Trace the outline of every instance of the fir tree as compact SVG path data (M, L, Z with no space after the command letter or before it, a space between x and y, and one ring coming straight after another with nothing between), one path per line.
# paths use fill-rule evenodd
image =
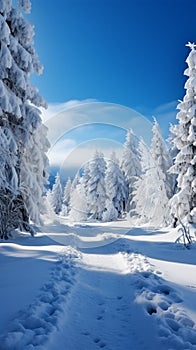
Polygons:
M113 153L110 159L107 164L107 167L105 181L106 191L108 202L108 203L112 203L117 212L117 217L121 217L123 213L125 210L128 197L128 185L126 181L125 177L121 169L120 169L118 161L114 152ZM114 211L112 207L110 205L110 210L113 216L115 217ZM109 210L107 205L106 207L108 211Z
M186 93L182 102L181 100L177 107L180 110L177 115L178 124L171 127L172 134L174 135L173 139L173 143L178 152L173 165L170 170L172 173L177 174L177 192L171 200L170 202L171 208L171 214L174 218L175 221L185 219L191 223L196 223L196 55L195 44L188 43L187 45L191 50L186 61L188 67L184 73L188 78L185 84Z
M138 147L136 137L131 129L127 132L126 139L124 146L124 150L122 158L122 162L121 167L125 176L127 183L128 181L129 193L127 205L127 211L128 211L136 206L135 205L133 201L133 194L135 182L137 180L141 173L140 159L139 158Z
M45 103L39 94L37 89L30 84L30 74L35 73L40 74L43 70L33 46L33 39L34 33L33 26L29 24L23 16L22 11L30 12L31 4L29 0L19 0L19 8L14 8L11 0L0 0L0 29L1 33L0 40L0 115L1 141L8 145L7 154L4 158L4 166L6 171L0 170L1 223L8 219L9 223L6 224L6 229L1 227L1 237L6 236L9 230L18 227L32 232L29 222L29 217L37 221L38 215L34 215L40 206L40 198L42 195L43 188L47 175L45 168L47 161L44 153L36 146L37 154L34 153L34 159L39 158L40 167L36 180L39 184L36 188L40 187L38 198L26 191L30 176L33 183L34 172L27 169L27 173L28 182L25 183L25 170L23 166L26 162L27 158L28 148L32 148L32 145L35 140L38 130L42 124L38 107L45 106ZM43 138L42 140L46 147L47 143L45 134L42 134ZM10 163L10 151L14 155ZM32 212L32 197L34 201L34 209ZM38 202L38 206L35 210L35 208Z
M165 184L166 193L168 198L172 198L174 191L174 177L170 172L169 174L169 170L172 165L172 160L168 149L165 142L162 137L159 125L155 117L154 119L154 124L152 128L153 136L151 146L151 152L158 174L159 178L162 179Z
M88 218L88 210L87 205L86 196L84 188L81 184L78 184L71 194L70 207L69 219L72 221L86 221Z
M70 178L69 177L65 185L64 190L62 205L62 209L61 214L63 215L67 215L70 209L70 202L71 192L72 182Z
M134 202L136 203L136 207L130 212L130 216L135 219L139 219L138 224L147 223L150 219L150 210L152 207L152 198L151 194L153 190L153 186L155 182L154 175L154 166L151 155L150 151L145 143L142 139L139 143L138 150L140 155L141 163L141 174L135 183L135 188L133 193L134 197Z
M106 198L105 180L106 164L104 157L102 153L96 152L93 159L92 160L89 165L90 175L90 177L88 183L88 189L89 209L89 213L92 219L93 218L101 221L104 210L105 210Z
M52 190L49 196L50 204L56 214L59 214L62 208L62 188L60 180L60 177L58 173L57 173L55 178L55 182L53 186Z
M150 151L148 149L143 140L140 141L139 148L142 172L140 177L135 185L134 200L136 204L136 209L129 214L139 219L138 223L149 223L159 227L169 223L168 212L168 208L169 196L171 196L173 189L173 183L171 177L168 173L168 169L171 163L171 162L167 148L162 138L160 130L156 119L152 128L153 134Z

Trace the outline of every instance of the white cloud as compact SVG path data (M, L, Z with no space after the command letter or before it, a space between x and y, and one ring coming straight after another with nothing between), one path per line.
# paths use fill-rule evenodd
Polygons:
M63 111L68 110L75 107L76 106L80 106L78 105L94 102L97 100L90 99L86 99L84 100L71 100L66 102L60 103L49 103L47 109L43 108L40 108L42 113L42 118L44 123L57 114L61 113Z
M136 111L124 106L89 100L85 100L83 101L70 101L63 104L55 104L51 105L45 115L45 124L48 128L48 134L49 140L52 145L63 135L69 132L71 129L82 126L86 124L100 123L110 124L124 129L128 129L132 128L135 133L138 137L142 136L148 144L151 133L151 122Z
M64 159L68 157L71 152L75 149L76 145L76 141L72 139L66 139L62 141L64 142L58 142L52 147L50 149L48 153L48 156L51 166L59 166L64 160Z

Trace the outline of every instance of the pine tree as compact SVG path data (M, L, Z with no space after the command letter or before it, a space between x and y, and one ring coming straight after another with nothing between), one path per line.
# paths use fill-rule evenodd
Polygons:
M88 191L89 207L89 211L91 218L99 220L101 221L104 210L105 210L106 198L105 180L106 164L104 157L102 153L96 152L93 159L92 160L89 165L90 175L90 177L88 183Z
M124 146L124 150L122 158L122 162L121 167L128 183L129 189L129 195L127 205L127 211L128 211L135 207L135 205L133 201L133 194L135 182L137 180L141 173L140 159L139 158L138 147L136 137L131 129L127 132L126 139Z
M170 157L169 152L163 139L161 133L158 123L154 117L154 124L152 128L153 135L151 145L151 153L153 161L153 164L157 180L154 184L155 187L153 192L155 197L152 221L158 225L165 225L169 223L168 210L168 206L169 200L173 194L174 186L174 182L173 177L168 171L172 163L172 161Z
M56 214L59 214L62 208L62 188L60 180L60 177L58 173L56 175L54 184L51 192L49 196L50 204Z
M186 61L188 67L184 73L188 78L185 84L186 93L182 102L181 100L177 107L180 110L177 115L178 124L171 127L172 134L174 135L173 142L174 146L177 148L178 152L173 165L170 170L172 173L177 174L177 192L171 200L170 202L171 208L171 214L174 218L174 220L181 220L185 219L191 223L196 223L196 55L195 44L188 43L187 45L191 50Z
M84 188L81 184L78 184L71 194L70 207L69 219L72 221L86 221L88 218L88 211L86 198L86 194Z
M82 175L79 182L80 182L80 183L84 188L84 192L85 190L86 195L88 195L88 188L90 177L90 162L87 162L83 167Z
M172 165L172 159L170 155L169 151L163 138L161 134L160 127L155 117L154 119L154 124L152 128L153 136L151 146L151 151L154 161L156 167L158 172L158 176L163 178L163 182L165 183L165 187L168 199L172 197L174 192L174 177L170 172L169 174L169 170Z
M135 185L134 200L136 204L135 212L134 210L130 214L139 219L139 223L149 223L159 227L169 223L168 212L168 208L169 196L171 196L173 189L173 182L170 175L168 174L168 170L171 163L170 157L166 146L162 138L158 123L157 123L156 119L152 128L153 134L150 151L142 140L139 145L139 149L141 160L142 173Z
M70 192L72 193L79 183L80 181L80 175L79 171L78 171L75 176L72 182L71 191Z
M67 215L70 209L70 202L71 192L72 182L70 178L70 176L67 180L66 185L65 183L63 198L62 205L62 209L61 214L63 215Z
M106 206L107 210L103 212L102 219L102 221L107 222L111 221L115 221L117 220L119 215L118 212L114 206L113 202L112 202L108 200L106 200Z
M44 204L43 197L46 193L46 188L48 175L47 171L48 165L48 158L45 156L49 146L46 136L47 130L44 125L40 125L36 130L31 136L27 146L24 151L23 156L21 160L20 181L20 190L23 196L28 213L30 218L34 223L38 224L42 224L40 216L44 211Z
M37 219L37 215L33 215L29 206L32 198L32 193L24 191L27 187L29 183L24 184L25 180L21 172L24 165L29 146L31 148L38 130L41 126L40 110L36 107L45 106L45 103L39 94L37 89L30 84L30 74L35 73L40 74L43 70L33 46L33 37L34 33L33 26L29 24L23 16L22 11L30 12L31 4L29 0L19 0L20 7L14 8L11 0L0 0L0 105L0 117L1 139L6 137L5 145L8 142L7 155L4 159L6 172L6 182L2 169L0 172L0 184L1 206L1 222L5 221L7 217L9 218L6 231L1 229L1 237L6 236L9 230L18 227L32 232L29 222L29 218ZM45 181L47 174L45 167L47 163L44 152L43 154L37 146L37 156L42 164L37 179L42 189L38 197L34 203L34 209L36 204L40 205L40 195L43 189L42 185ZM10 152L13 153L13 158L10 163ZM45 134L42 141L47 144L44 140ZM28 179L30 174L28 169ZM33 178L33 173L30 173Z
M150 211L152 207L152 196L148 194L153 193L153 187L155 182L154 175L154 166L151 154L149 149L145 143L143 139L139 143L138 150L140 155L141 167L141 174L135 183L135 188L133 193L134 199L136 206L133 210L130 211L130 217L137 219L139 224L147 223L151 219Z
M120 169L118 161L114 152L113 153L110 159L107 164L107 167L105 181L106 191L108 202L106 203L112 203L117 212L117 217L121 217L123 213L125 210L128 197L128 185L125 178L124 174L123 174L121 169ZM116 218L114 211L110 205L110 212L111 210L113 216ZM107 210L109 210L107 204L106 206Z

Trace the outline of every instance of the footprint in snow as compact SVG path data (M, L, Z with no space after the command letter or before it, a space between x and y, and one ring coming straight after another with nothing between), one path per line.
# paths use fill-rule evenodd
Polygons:
M102 317L101 315L97 317L97 320L102 320L103 319L103 315Z
M81 335L89 336L91 334L87 331L85 331L81 333L83 334Z
M101 339L97 337L97 338L94 339L94 343L96 343L96 344L100 342L101 340Z

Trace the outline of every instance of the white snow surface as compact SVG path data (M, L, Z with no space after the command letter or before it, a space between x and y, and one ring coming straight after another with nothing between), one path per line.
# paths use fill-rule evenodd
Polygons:
M1 277L0 290L0 350L95 350L99 349L112 350L161 350L196 349L196 293L196 249L194 244L190 250L174 243L178 233L175 229L156 230L143 227L130 227L130 222L121 220L108 223L72 223L62 217L49 220L35 238L22 233L8 241L0 241L0 273Z

